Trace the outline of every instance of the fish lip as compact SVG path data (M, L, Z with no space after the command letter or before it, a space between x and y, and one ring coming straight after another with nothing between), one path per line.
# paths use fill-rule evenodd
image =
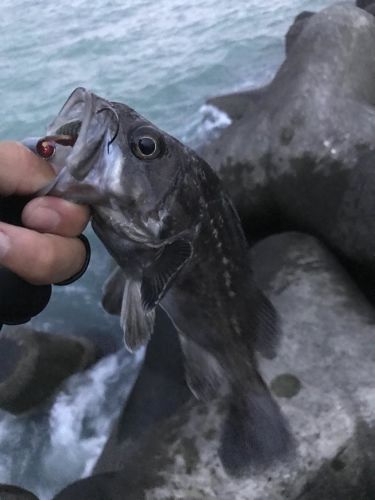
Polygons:
M81 120L81 130L83 126L87 130L88 123L91 116L90 109L92 105L92 93L84 88L82 87L77 87L70 95L58 113L56 117L47 127L47 136L51 136L56 134L59 128L74 120ZM82 103L83 110L74 110L77 106ZM81 119L83 115L84 119Z
M77 137L71 150L66 158L66 162L64 166L76 180L81 180L89 173L90 167L84 168L84 159L100 147L102 142L113 127L109 116L105 113L98 113L102 108L113 109L112 103L98 96L92 92L82 87L78 87L70 95L54 120L50 124L47 129L47 136L53 136L63 126L73 121L80 121L81 125ZM113 113L117 116L115 109Z
M75 119L80 119L82 116L76 116L75 112L68 120L64 117L68 117L73 108L76 108L78 104L82 103L84 108L86 118L85 123L86 128L87 124L90 115L86 112L91 108L92 105L94 94L83 87L79 87L74 90L67 99L55 118L49 125L47 129L47 134L51 135L57 132L57 129ZM84 124L84 121L81 120L82 123L81 128Z

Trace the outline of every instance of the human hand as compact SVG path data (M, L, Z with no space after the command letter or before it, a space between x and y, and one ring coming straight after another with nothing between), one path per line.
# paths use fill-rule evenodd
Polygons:
M39 285L62 282L70 278L81 270L86 260L86 247L78 237L89 221L89 207L82 206L51 196L33 198L25 207L22 213L22 222L25 227L20 227L0 222L0 265L9 269L30 283ZM44 160L34 154L21 144L13 142L1 142L0 147L0 197L15 195L23 196L31 195L46 185L55 175L51 166Z

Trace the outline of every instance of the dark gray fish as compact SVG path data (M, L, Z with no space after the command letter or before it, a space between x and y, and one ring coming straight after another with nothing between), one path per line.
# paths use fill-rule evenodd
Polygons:
M57 179L43 191L91 206L93 215L92 224L95 231L122 270L124 283L121 310L121 322L127 347L132 351L145 344L152 334L156 308L158 304L166 311L179 333L184 354L187 383L196 397L205 400L221 395L227 395L229 408L220 451L221 458L228 471L238 474L252 464L268 464L287 450L291 441L287 426L258 371L255 350L272 357L278 340L279 332L276 312L268 300L255 285L249 258L249 250L238 216L215 173L196 153L152 124L126 105L107 101L79 87L72 94L53 123L49 127L43 144L55 144L56 152L51 161L58 172ZM71 134L70 144L65 138Z

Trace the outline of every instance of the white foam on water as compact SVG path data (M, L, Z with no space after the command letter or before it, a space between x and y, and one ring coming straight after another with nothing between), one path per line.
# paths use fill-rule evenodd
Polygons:
M217 137L223 129L229 126L232 122L229 116L223 111L212 105L204 104L199 109L192 121L185 132L183 132L183 141L188 143L195 147L197 147Z
M203 127L205 131L208 131L224 128L230 125L232 121L228 115L224 112L212 105L206 104L200 107L200 112L202 116Z
M70 483L82 477L89 475L108 437L113 420L118 414L131 389L145 351L141 350L133 357L123 349L101 360L89 370L70 377L63 385L57 396L49 407L40 408L32 413L18 417L3 412L0 421L0 481L19 485L29 489L39 496L40 500L48 500L58 491Z

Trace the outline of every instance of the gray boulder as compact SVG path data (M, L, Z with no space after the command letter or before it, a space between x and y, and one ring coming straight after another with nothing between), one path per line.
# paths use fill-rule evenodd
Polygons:
M56 496L56 500L97 499L130 500L179 498L193 500L234 498L238 500L281 500L286 498L298 500L375 498L375 476L370 473L375 463L375 391L374 310L333 257L313 237L292 233L269 238L254 247L254 267L259 282L268 293L282 317L284 337L276 360L262 360L262 371L289 420L296 442L296 456L267 470L250 471L249 476L241 479L229 478L223 469L217 453L224 412L220 399L208 405L189 398L176 406L174 414L159 420L150 432L142 434L129 430L121 441L121 418L112 436L116 436L117 446L109 461L109 449L105 450L95 470L96 476L75 483ZM136 425L137 418L145 418L142 411L128 420L127 425Z
M373 3L373 0L356 0L356 6L362 9L365 9Z
M314 12L308 11L303 11L295 17L293 24L290 27L288 31L285 36L285 46L286 54L288 55L295 41L306 25L308 21L314 14Z
M375 268L374 248L375 244L375 178L373 174L375 161L375 117L374 113L375 91L375 60L372 53L375 42L375 24L372 15L353 6L340 4L325 9L310 18L294 43L293 48L270 84L261 89L215 98L209 102L230 114L233 122L219 137L202 149L201 154L216 169L233 199L243 221L248 237L252 240L282 230L302 230L320 237L364 282L374 278Z
M357 7L361 8L370 13L373 15L375 15L375 4L374 0L357 0L356 4L357 6Z
M38 332L20 327L9 327L0 334L0 408L15 414L19 414L28 410L39 404L49 397L67 377L92 365L98 358L98 353L94 345L88 340L84 338L76 338Z
M24 489L17 486L5 484L0 484L0 500L39 500L34 494L29 491Z
M365 8L366 12L370 13L371 15L375 16L375 3L370 4L368 7Z

